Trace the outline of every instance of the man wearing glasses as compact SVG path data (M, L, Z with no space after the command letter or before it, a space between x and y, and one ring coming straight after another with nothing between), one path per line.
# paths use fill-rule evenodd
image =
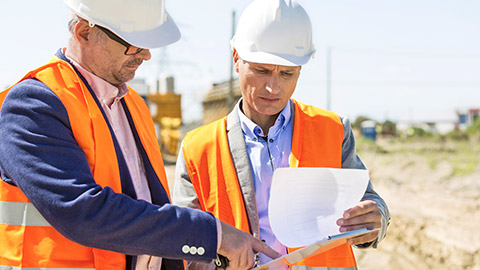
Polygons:
M0 269L182 269L184 260L210 262L220 253L231 259L229 269L247 269L253 265L253 250L262 252L271 257L279 255L259 240L220 221L209 213L170 205L166 175L149 110L139 95L125 84L132 80L138 67L151 58L150 49L168 45L180 39L180 33L173 20L165 10L163 0L64 0L73 15L69 23L70 39L66 48L60 49L48 63L30 72L12 87L0 93L0 250Z

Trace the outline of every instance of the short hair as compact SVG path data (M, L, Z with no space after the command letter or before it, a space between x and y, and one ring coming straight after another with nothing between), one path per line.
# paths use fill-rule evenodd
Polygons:
M76 24L82 20L79 16L73 13L72 12L70 19L68 23L68 29L71 34L74 34L74 32Z

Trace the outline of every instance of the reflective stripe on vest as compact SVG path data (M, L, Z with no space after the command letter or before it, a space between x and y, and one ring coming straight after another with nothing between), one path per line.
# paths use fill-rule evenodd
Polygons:
M0 201L0 224L12 225L31 226L51 226L45 219L31 203L13 202L4 202Z
M190 132L185 137L183 143L183 152L187 169L199 200L202 209L212 213L221 220L249 233L249 222L247 218L243 197L230 152L226 131L226 117ZM295 114L290 162L290 167L325 167L340 168L342 158L343 126L339 117L333 113L294 101ZM352 249L347 243L302 261L294 265L307 265L311 267L339 267L343 269L356 269L356 263Z
M0 211L0 264L9 269L67 269L74 268L79 269L126 269L126 259L124 254L83 246L67 239L47 223L43 223L38 212L18 187L8 184L0 179L0 199L2 203ZM94 99L87 87L76 73L70 64L55 56L45 65L28 73L22 80L33 78L38 79L54 92L62 102L67 112L73 134L78 144L84 152L95 180L102 187L108 186L118 193L122 193L120 175L115 149L108 125ZM144 115L150 115L148 108L141 97L135 91L130 91L124 98L143 147L154 170L168 194L168 185L152 119ZM0 93L0 109L4 99L10 88ZM18 210L25 212L19 214Z

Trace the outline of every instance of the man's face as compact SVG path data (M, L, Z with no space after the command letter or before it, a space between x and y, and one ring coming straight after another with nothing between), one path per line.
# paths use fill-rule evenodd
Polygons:
M300 74L301 66L284 66L249 62L239 58L237 53L234 53L234 58L235 68L239 76L239 81L243 99L242 107L244 114L256 123L263 122L267 119L271 119L275 120L278 115L286 105L295 90L296 84Z
M144 49L140 53L133 55L126 55L124 54L126 47L108 37L105 33L95 27L94 27L92 35L92 44L90 52L90 59L86 64L92 73L114 85L124 83L133 79L136 71L141 64L151 58L151 55L148 49Z

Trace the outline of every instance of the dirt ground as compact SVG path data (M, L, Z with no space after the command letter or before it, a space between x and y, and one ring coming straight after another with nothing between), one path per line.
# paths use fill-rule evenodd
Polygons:
M358 142L359 155L370 171L372 183L388 204L392 217L387 236L377 249L354 250L360 270L380 269L384 270L417 269L445 269L452 270L459 269L480 270L480 164L480 144L471 142L454 143L437 140L408 141L404 142L397 140L378 140L376 145ZM174 165L167 165L167 175L169 180L174 180Z
M480 165L478 165L480 158L478 143L468 142L456 143L437 140L423 140L417 142L379 141L375 147L360 147L359 154L371 173L372 183L388 204L392 218L386 239L380 244L378 249L355 250L360 269L384 269L388 270L407 269L480 269Z

